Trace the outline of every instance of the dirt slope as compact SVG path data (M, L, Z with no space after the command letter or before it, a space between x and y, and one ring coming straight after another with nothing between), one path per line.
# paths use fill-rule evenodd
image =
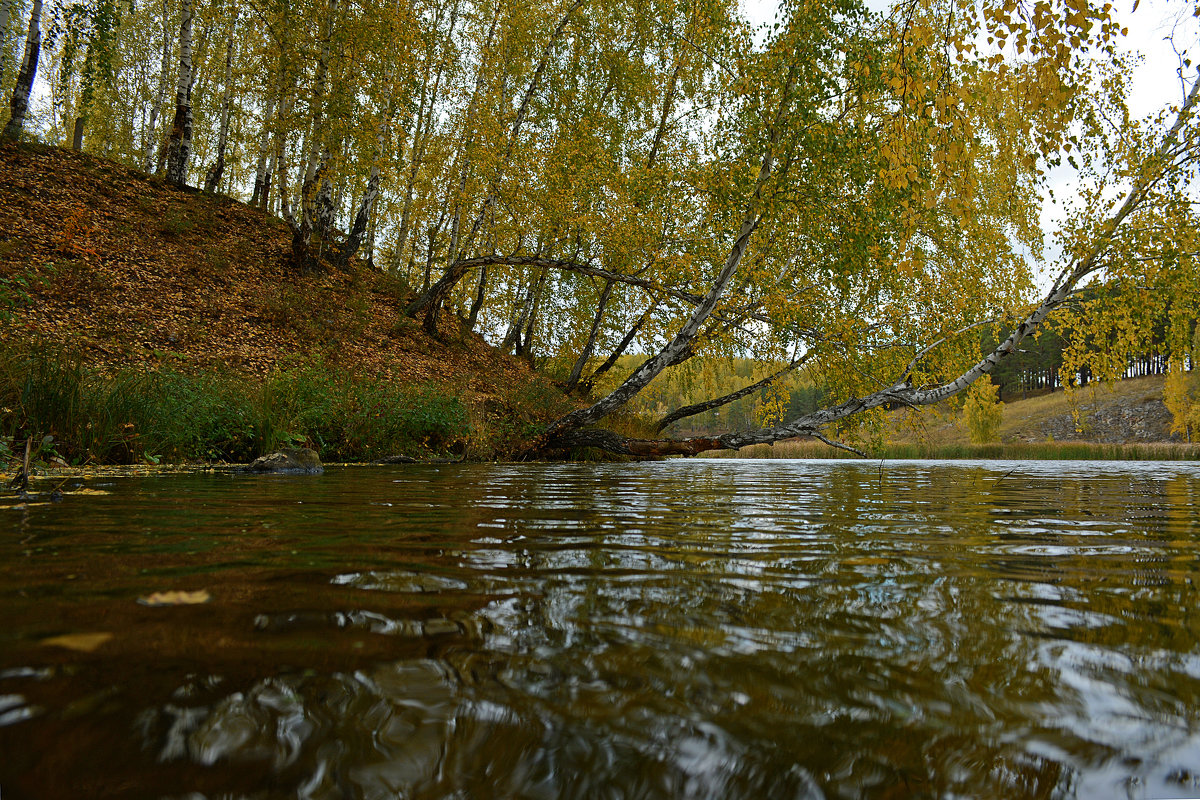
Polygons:
M462 334L450 316L442 342L430 338L399 312L410 293L401 282L367 269L363 263L318 277L301 276L286 265L290 233L281 221L224 197L177 191L158 180L109 161L59 148L0 146L0 336L66 343L83 350L89 361L102 365L164 362L201 367L215 366L262 374L278 363L315 358L407 382L433 382L484 401L519 394L525 386L538 395L549 390L525 363L500 354L475 334Z

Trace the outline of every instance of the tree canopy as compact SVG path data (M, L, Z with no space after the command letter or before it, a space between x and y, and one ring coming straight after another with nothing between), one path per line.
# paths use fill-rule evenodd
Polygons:
M1130 63L1117 46L1122 31L1111 4L1082 0L902 0L882 14L860 0L783 0L773 25L756 30L740 17L734 0L245 0L61 0L51 7L41 77L50 95L25 127L51 142L77 140L96 153L249 201L290 222L297 269L324 269L359 257L408 281L415 295L407 311L438 336L451 316L520 354L537 355L574 390L609 389L545 431L543 449L588 444L626 453L690 453L806 435L834 439L857 419L893 406L934 403L994 371L1052 312L1070 305L1073 335L1062 370L1112 374L1158 330L1179 358L1190 349L1197 315L1196 225L1196 75L1181 61L1179 102L1142 121L1127 111ZM745 384L758 389L801 365L819 375L824 409L760 416L760 429L685 440L638 440L603 429L603 421L662 375L696 356L748 356L775 367ZM1048 169L1071 165L1078 201L1051 243L1039 226ZM23 30L7 21L0 47L0 88L13 91ZM1034 266L1061 252L1058 277L1037 300ZM619 382L601 379L624 355L639 354ZM992 350L979 353L982 327L1004 332ZM175 124L165 125L170 88L176 88Z

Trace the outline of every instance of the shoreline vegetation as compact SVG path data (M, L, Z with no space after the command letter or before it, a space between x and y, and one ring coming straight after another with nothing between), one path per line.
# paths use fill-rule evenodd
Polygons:
M1200 460L1200 445L1184 443L1145 443L1119 444L1076 441L1034 443L1024 442L977 444L950 444L890 443L868 452L872 459L887 460L1037 460L1189 461ZM848 453L815 440L778 442L774 445L755 445L733 453L727 452L702 455L709 458L765 459L847 459Z
M0 146L0 470L16 471L29 443L31 460L41 471L114 465L244 464L278 447L311 446L325 463L369 463L387 459L488 461L516 458L550 422L579 405L527 360L505 355L446 314L435 338L401 313L416 288L358 262L318 275L298 276L286 266L289 242L285 229L259 210L216 195L178 192L157 179L87 154L33 144ZM915 436L897 424L867 453L881 458L944 458L1197 459L1198 448L1189 444L1054 442L1041 435L1019 441L1007 422L999 444L968 445L934 428ZM841 458L846 454L814 440L793 440L709 454L729 458ZM608 421L634 435L653 435L653 424L629 414ZM565 458L621 458L578 447ZM1139 403L1162 388L1140 388ZM932 414L943 421L954 415L944 411Z
M508 404L506 415L489 414L436 384L386 380L325 363L322 359L278 365L262 376L211 369L188 373L171 364L99 368L57 343L46 342L0 346L1 460L14 469L23 459L26 442L39 473L61 475L102 465L139 465L166 469L243 464L280 447L311 446L327 464L380 463L390 459L487 461L515 457L519 447L536 435L547 416L567 401L551 389L535 394L528 391ZM943 412L919 435L902 429L902 420L893 417L890 431L866 450L872 459L1123 460L1200 460L1200 445L1180 442L1008 441L978 444L950 440L963 432ZM816 440L795 440L703 454L711 458L768 459L837 459L848 454ZM1008 404L1008 437L1027 434L1037 421L1068 407L1061 393ZM1160 381L1144 380L1123 393L1141 398ZM580 450L572 456L585 459L604 455Z
M22 461L26 442L31 442L32 461L61 467L112 464L248 463L260 455L284 447L309 446L330 462L371 462L400 457L422 460L456 456L480 461L514 455L540 429L549 413L560 412L566 398L532 384L505 403L493 407L460 390L432 383L389 380L326 363L321 359L276 366L263 376L213 368L190 372L171 365L98 368L54 342L0 347L0 460Z
M454 455L476 460L511 458L547 424L574 405L526 360L503 354L446 314L436 338L402 314L414 288L360 260L318 274L302 276L288 266L290 238L285 226L258 209L218 195L178 191L157 178L89 154L32 143L0 144L0 469L16 470L31 436L33 462L48 465L147 464L190 461L246 463L278 446L312 445L326 462L367 461L397 456L425 459Z

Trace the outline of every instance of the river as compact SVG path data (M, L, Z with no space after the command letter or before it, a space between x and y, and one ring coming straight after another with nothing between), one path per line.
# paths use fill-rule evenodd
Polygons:
M1200 466L1174 463L769 461L693 460L638 464L533 464L332 468L319 477L188 475L85 479L60 503L0 509L0 798L20 798L898 798L902 797L1127 798L1200 797Z

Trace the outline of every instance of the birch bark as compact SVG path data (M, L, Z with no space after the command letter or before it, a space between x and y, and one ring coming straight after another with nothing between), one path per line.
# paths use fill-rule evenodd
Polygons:
M155 135L156 125L166 101L172 39L169 24L169 0L163 0L162 9L163 30L161 56L161 65L155 97L155 102L150 111L144 142L143 160L147 174L155 168L156 151L161 150L158 139Z
M224 172L225 166L225 155L228 138L230 112L232 100L232 69L234 42L234 35L237 22L237 11L235 6L227 40L223 96L218 141L216 161L206 175L205 191L211 193L216 191Z
M5 45L10 33L10 26L12 22L13 12L15 10L16 0L0 0L0 85L3 84L8 65L8 54Z
M192 60L192 35L193 15L192 0L182 0L179 46L179 62L175 113L168 148L166 181L177 186L186 186L188 160L190 155L193 121L192 116L191 93L193 65Z
M337 262L343 265L349 262L357 253L368 230L375 203L380 193L380 184L381 164L390 130L388 122L384 120L377 135L375 153L365 193L356 213L345 243L336 258Z
M34 0L31 9L22 65L17 77L10 103L10 118L2 132L0 138L14 140L21 136L28 110L30 94L36 73L41 47L41 34L40 25L43 5L41 0Z
M275 93L270 93L267 97L262 128L260 136L259 156L256 164L255 181L250 205L266 210L270 190L271 176L274 170L274 158L270 151L270 132L273 120L276 98Z

